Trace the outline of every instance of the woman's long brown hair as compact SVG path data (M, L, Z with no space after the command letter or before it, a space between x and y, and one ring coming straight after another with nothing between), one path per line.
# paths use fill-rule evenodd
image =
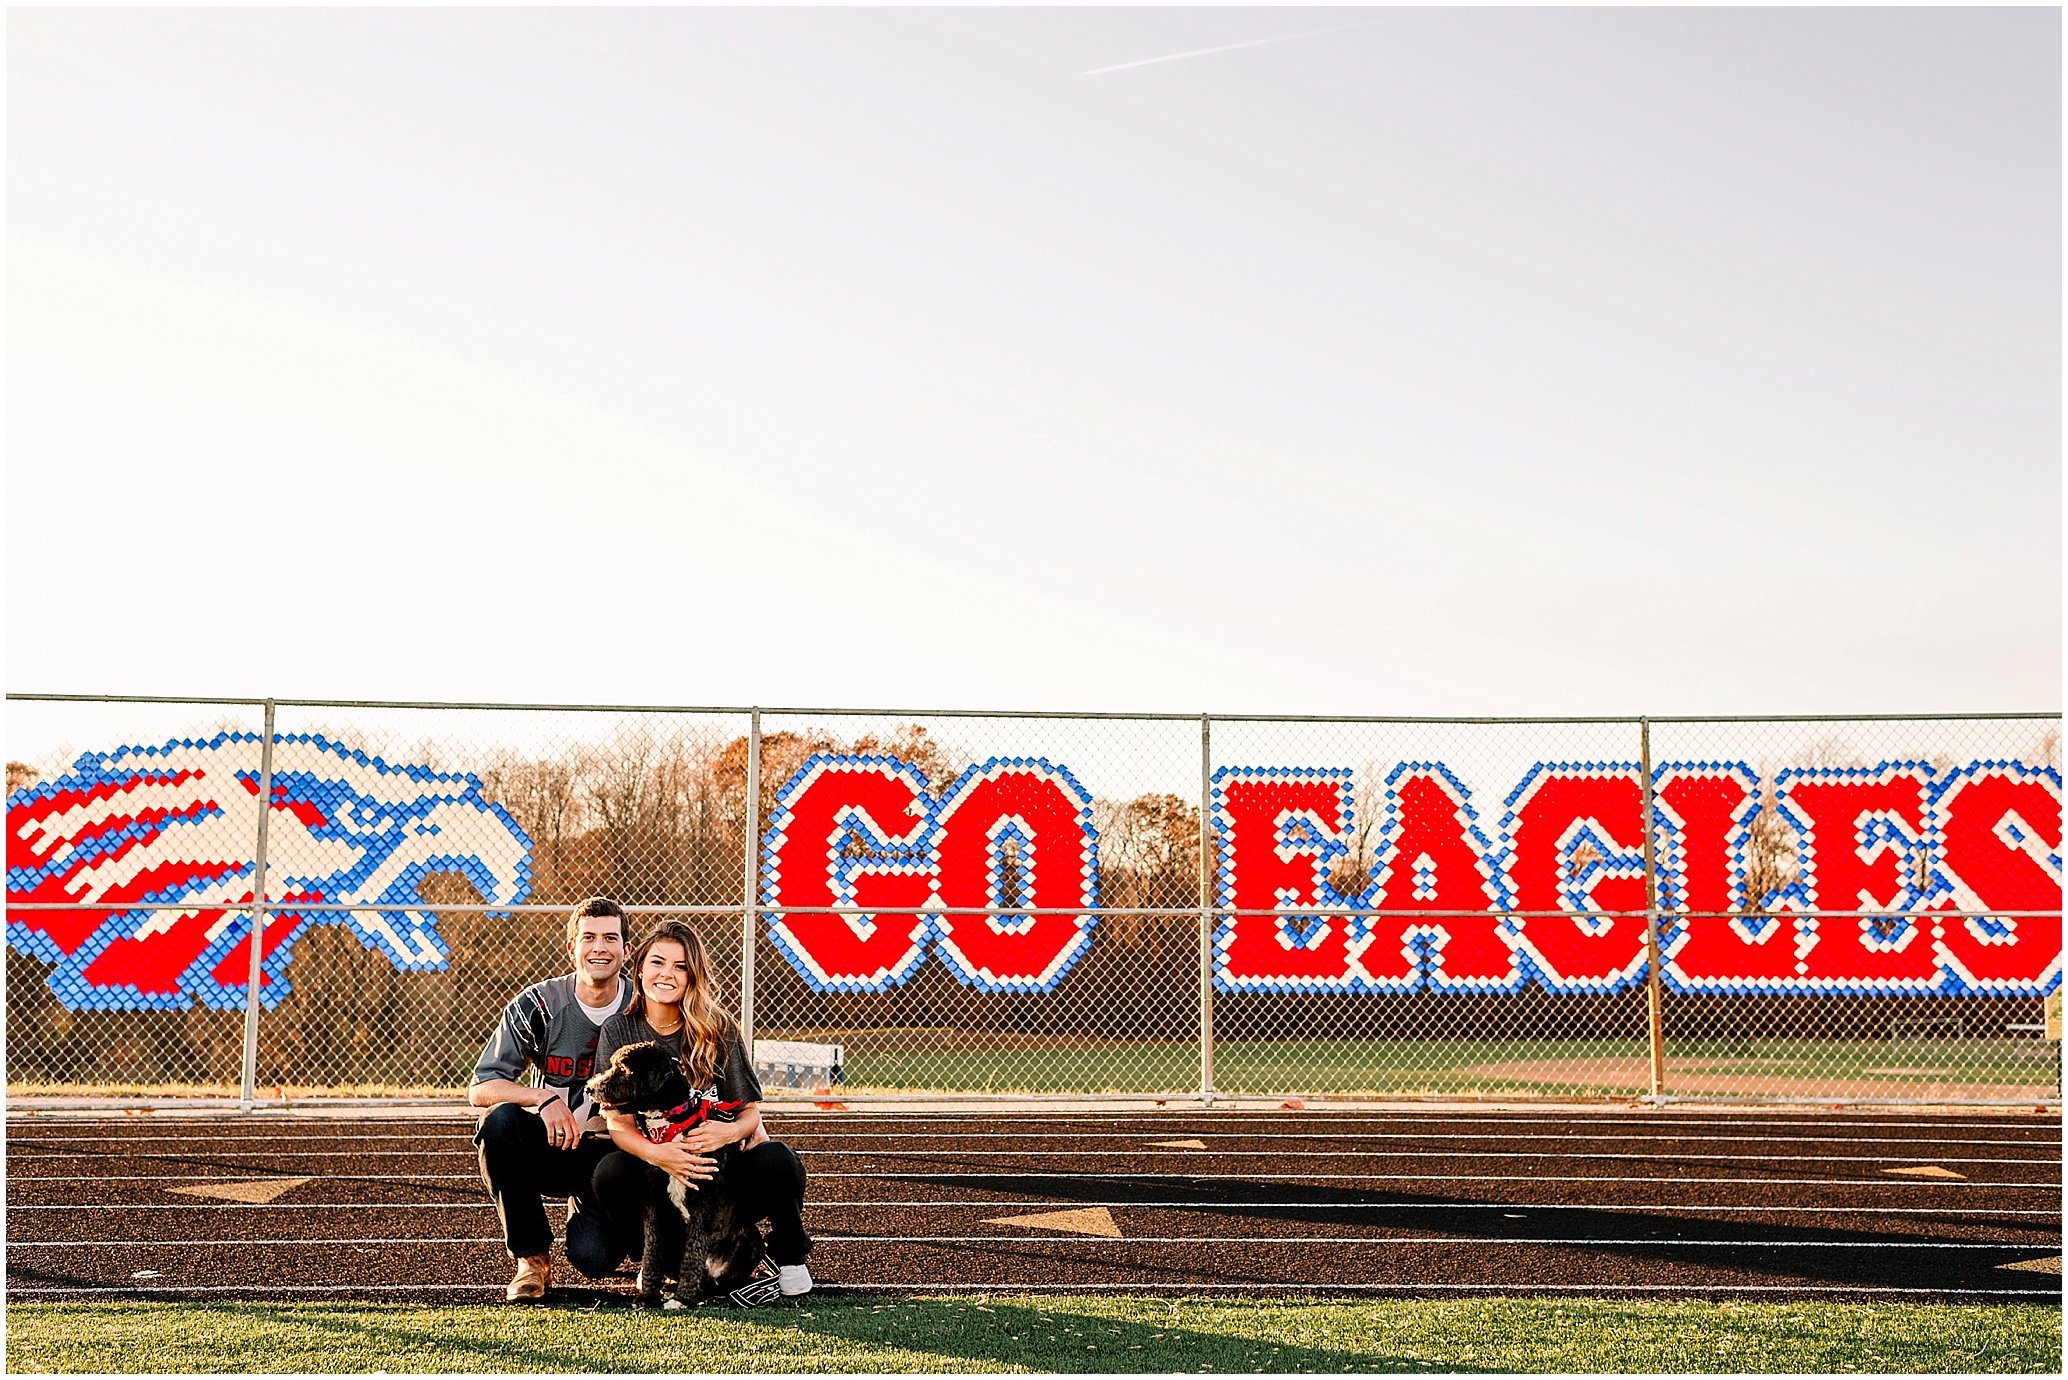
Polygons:
M712 1084L725 1063L727 1035L732 1027L732 1016L716 1002L707 949L697 932L681 920L663 920L639 943L633 958L634 993L625 1013L647 1020L647 1005L639 978L648 954L658 942L680 944L686 959L689 980L680 1005L684 1023L680 1062L685 1073L698 1087Z

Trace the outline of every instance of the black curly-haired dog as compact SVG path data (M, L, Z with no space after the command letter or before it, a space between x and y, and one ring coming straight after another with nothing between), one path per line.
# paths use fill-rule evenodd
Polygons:
M718 1167L715 1177L691 1187L649 1164L644 1216L645 1248L638 1279L640 1304L659 1306L666 1276L677 1279L676 1293L663 1306L676 1310L723 1294L744 1307L770 1302L777 1293L776 1280L755 1277L763 1261L763 1243L758 1229L726 1180L736 1149L729 1144L712 1153ZM634 1115L647 1139L663 1143L711 1118L729 1119L729 1104L713 1104L694 1091L675 1057L655 1042L644 1042L618 1048L606 1070L588 1080L589 1097L610 1110Z

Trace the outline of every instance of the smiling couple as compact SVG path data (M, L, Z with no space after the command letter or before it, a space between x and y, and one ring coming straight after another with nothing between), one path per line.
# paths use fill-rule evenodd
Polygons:
M482 1176L495 1202L516 1272L505 1293L509 1301L540 1300L550 1287L552 1233L541 1199L547 1195L569 1199L564 1250L573 1268L591 1279L612 1275L643 1250L645 1165L657 1166L692 1190L717 1172L713 1152L732 1142L740 1147L727 1179L752 1221L768 1221L768 1250L779 1268L781 1293L794 1297L813 1288L805 1262L812 1244L800 1221L806 1174L795 1152L767 1135L758 1110L762 1092L738 1025L717 1002L705 947L695 931L679 920L661 920L631 954L635 985L623 976L628 945L624 910L614 900L599 897L580 902L567 922L566 944L575 972L527 987L509 1002L475 1069L469 1096L472 1106L489 1109L475 1137ZM630 1116L596 1106L585 1085L620 1046L655 1041L678 1060L692 1087L710 1101L743 1104L732 1122L711 1120L664 1144L647 1141Z

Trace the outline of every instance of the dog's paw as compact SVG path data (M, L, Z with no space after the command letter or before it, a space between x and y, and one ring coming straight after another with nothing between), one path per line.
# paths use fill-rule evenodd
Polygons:
M664 1310L672 1311L685 1309L688 1305L678 1297L670 1297L662 1305Z

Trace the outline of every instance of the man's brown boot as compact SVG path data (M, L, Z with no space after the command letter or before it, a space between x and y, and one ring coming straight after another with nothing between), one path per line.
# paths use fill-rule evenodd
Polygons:
M540 1254L519 1259L515 1276L506 1289L506 1299L511 1302L542 1299L550 1282L550 1254Z

